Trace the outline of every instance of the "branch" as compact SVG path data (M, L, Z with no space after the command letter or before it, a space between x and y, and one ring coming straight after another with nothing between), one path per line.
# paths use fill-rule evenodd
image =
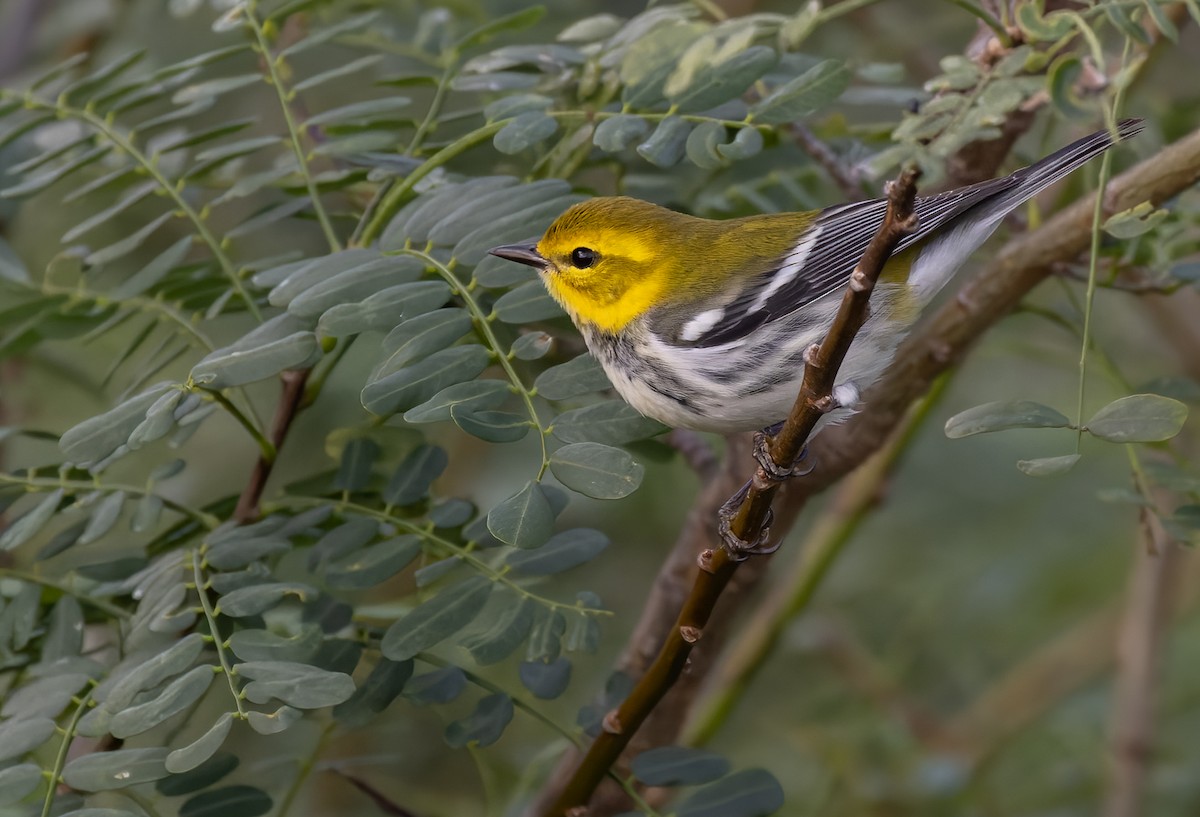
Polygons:
M790 124L787 129L800 149L820 165L828 174L848 201L856 201L861 199L863 195L862 180L859 173L844 164L829 146L819 139L807 126L798 121Z
M270 438L275 454L271 458L261 454L255 465L248 482L239 498L233 518L241 524L257 519L261 498L291 424L303 404L306 383L311 369L285 371L281 376L282 389L271 424Z
M588 800L638 729L681 674L694 644L701 638L717 601L746 555L730 548L702 551L698 561L700 569L673 628L652 664L622 704L605 717L601 731L557 798L545 813L546 817L575 817L584 813ZM800 393L780 432L769 440L766 451L777 471L790 470L819 420L836 405L832 395L836 376L850 346L867 317L870 296L888 258L905 235L915 227L914 206L917 172L909 169L890 187L888 206L884 221L855 269L832 324L823 341L808 349ZM765 536L769 524L770 507L782 481L759 464L729 524L732 535L744 542L754 542Z
M1169 621L1178 553L1152 510L1142 508L1139 543L1133 555L1134 565L1130 576L1127 602L1116 645L1117 668L1113 695L1109 742L1109 781L1102 814L1106 817L1136 817L1141 811L1154 733L1154 704L1159 676L1162 633Z

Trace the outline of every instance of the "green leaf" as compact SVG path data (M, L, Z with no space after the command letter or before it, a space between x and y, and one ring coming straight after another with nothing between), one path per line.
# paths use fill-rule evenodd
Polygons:
M309 571L316 571L322 564L342 557L362 547L375 538L379 532L379 525L375 520L367 518L353 518L323 534L310 551L308 559Z
M526 652L525 660L531 662L539 661L548 662L556 660L561 653L563 635L566 630L566 622L564 614L560 611L541 608L537 610Z
M1083 61L1076 54L1064 54L1055 60L1047 72L1048 88L1051 98L1058 110L1068 117L1076 119L1084 119L1092 116L1092 109L1076 92L1077 84L1084 70Z
M371 330L391 330L403 320L424 314L443 305L449 300L451 293L449 286L441 281L418 281L384 289L358 303L335 305L323 314L318 323L317 332L324 337L343 337Z
M560 401L590 393L608 390L612 387L600 364L587 352L569 361L544 371L535 380L534 387L539 396L549 400Z
M646 417L623 401L609 400L565 412L555 419L552 429L554 436L566 443L587 442L597 442L609 445L621 445L648 438L664 432L667 428L657 421Z
M158 695L145 703L118 712L113 716L110 726L110 731L114 737L122 739L145 732L193 705L206 692L214 677L214 668L210 666L198 666L175 680Z
M114 685L103 700L102 707L114 712L125 709L139 692L156 686L190 668L199 656L204 647L204 638L198 633L190 633L165 650L138 664Z
M501 296L494 305L493 312L498 319L508 324L524 324L561 317L565 314L558 304L549 294L540 281L531 281L517 287Z
M462 748L469 745L479 747L489 746L497 741L514 715L514 706L510 697L502 692L483 697L467 717L450 723L445 729L445 740L452 748Z
M336 489L351 493L364 489L370 481L373 466L381 451L380 446L368 437L358 437L346 443L342 451L338 472L331 485Z
M0 761L7 761L21 756L41 746L55 734L55 721L46 717L28 717L13 719L0 723Z
M334 708L333 715L339 721L351 727L363 726L386 709L398 697L413 674L414 664L412 660L397 662L382 657L351 698Z
M267 660L290 661L309 661L315 654L322 644L322 635L318 626L306 625L297 633L290 637L262 629L244 629L233 632L228 640L229 647L238 658L244 661Z
M560 32L556 38L559 42L570 42L587 43L607 39L620 31L625 21L621 18L608 13L600 13L573 22Z
M670 96L679 112L687 113L709 109L740 96L747 88L775 66L778 56L774 50L765 46L750 46L722 63L706 65L682 93Z
M172 387L171 383L159 383L137 395L122 402L105 413L82 422L65 432L59 442L60 450L69 461L81 464L90 463L107 458L120 446L126 443L130 435L145 417L147 411L163 393Z
M741 160L750 158L760 153L764 145L764 138L761 132L756 128L748 126L738 129L732 142L716 145L716 150L719 155L730 160Z
M293 582L281 582L255 585L234 590L221 597L218 606L219 612L235 618L255 616L279 604L288 596L294 596L300 601L305 601L318 595L313 588L305 584Z
M427 312L405 320L390 331L381 345L388 357L381 367L381 371L392 371L411 364L435 352L445 349L472 329L472 318L464 308L450 307Z
M271 811L273 804L271 797L265 792L255 787L246 785L234 785L204 792L193 797L182 804L179 809L179 817L258 817Z
M566 689L570 681L572 665L568 658L560 657L550 662L535 661L521 662L518 672L522 685L536 697L543 700L552 700L559 697Z
M528 636L534 620L534 601L508 592L492 594L494 598L503 599L503 610L499 611L489 608L490 615L482 617L480 622L488 624L486 628L468 632L460 641L478 664L486 666L500 662L513 653Z
M751 116L754 121L770 124L778 124L794 121L810 115L832 104L849 86L852 76L849 66L843 61L830 59L823 61L776 89L751 108Z
M528 361L540 359L550 352L554 345L554 337L544 332L532 331L520 336L512 345L510 350L512 355L518 359Z
M273 735L285 731L292 725L303 718L303 714L300 710L288 705L282 705L273 712L267 713L254 711L247 713L247 721L254 731L263 735Z
M620 152L643 140L650 131L649 123L642 117L631 114L619 114L603 120L598 123L593 133L593 143L602 150L612 153Z
M332 124L341 125L374 121L388 114L392 114L410 105L412 101L409 97L399 96L391 96L382 98L357 102L327 110L308 118L304 123L305 127L325 126Z
M190 235L177 241L112 290L111 297L117 301L129 299L145 292L158 284L185 259L192 245L193 239Z
M1099 410L1086 424L1085 429L1097 438L1116 443L1155 442L1165 441L1177 435L1185 423L1188 413L1186 405L1175 399L1154 394L1137 394L1118 399Z
M432 484L442 473L448 464L449 458L445 450L437 446L422 444L409 453L396 469L381 496L390 506L402 506L411 504L423 498L427 495Z
M499 17L484 24L472 30L463 36L455 45L455 50L462 51L484 43L498 34L505 32L522 30L532 26L542 19L546 12L545 6L529 6L521 10Z
M685 145L685 151L688 159L699 167L711 170L719 168L725 164L722 155L717 151L717 147L725 142L726 136L725 126L721 123L709 120L698 124L689 135Z
M274 555L285 553L293 549L290 540L276 536L264 536L256 537L235 536L212 542L205 551L204 560L210 566L219 570L231 570L243 568L252 563Z
M649 109L662 101L666 82L675 71L682 56L697 39L706 33L707 27L699 23L677 20L668 25L657 26L652 32L633 41L624 54L619 69L619 77L624 86L621 100L628 109ZM628 37L628 30L622 33Z
M631 771L640 782L650 786L684 786L708 783L725 776L730 771L730 764L727 759L716 753L688 747L674 746L664 746L642 752L633 759Z
M269 294L269 302L277 307L285 305L290 313L300 317L314 319L338 304L356 303L390 288L415 282L423 272L423 264L415 258L400 256L386 256L361 263L327 277L323 273L314 281L312 269L321 270L327 265L320 265L293 273Z
M1027 475L1038 477L1056 476L1070 471L1079 460L1081 455L1075 454L1018 461L1017 468Z
M389 627L381 641L381 649L385 657L395 661L404 661L437 644L467 626L484 607L493 587L491 580L483 576L475 576L443 590L431 599L421 604Z
M173 212L169 212L161 215L128 236L116 242L91 253L84 258L84 265L88 267L99 267L117 260L126 256L141 248L151 236L161 227L176 216Z
M1014 428L1063 428L1071 426L1066 416L1052 408L1032 401L998 401L977 406L959 413L948 420L945 425L945 433L948 438L957 439L981 433L987 433Z
M363 589L380 584L398 573L410 564L422 551L419 537L408 535L380 542L330 565L325 574L326 583L332 588L345 589Z
M234 713L224 712L205 733L189 745L172 751L165 760L166 769L173 774L177 774L193 770L208 760L220 749L232 726Z
M1167 210L1157 209L1149 202L1142 202L1134 207L1115 214L1106 221L1103 228L1106 232L1118 239L1130 239L1144 234L1154 229L1166 219L1169 214Z
M413 677L404 689L403 694L406 699L417 705L444 704L453 701L465 690L467 683L465 673L458 667L451 666Z
M511 552L505 561L515 574L530 576L544 576L563 572L586 563L594 558L608 546L610 540L598 530L580 528L561 532L553 536L543 545L533 550Z
M34 508L11 523L0 537L0 551L15 549L36 535L52 518L64 496L64 490L60 488L44 496Z
M293 93L302 93L326 83L358 72L375 65L383 59L383 54L372 54L351 61L319 73L297 83L292 88Z
M667 116L661 120L650 137L636 148L638 154L653 165L662 168L672 167L682 159L685 153L687 140L692 128L691 123L676 116Z
M404 417L405 421L413 424L447 421L451 420L451 410L458 405L466 410L476 412L491 410L500 406L512 395L511 386L505 381L488 379L470 381L453 385L442 390L425 402L405 412Z
M350 698L355 689L353 681L346 673L329 671L305 663L282 661L251 661L235 665L236 674L252 680L242 689L245 695L252 703L263 704L274 698L298 709L313 709L336 705Z
M631 455L620 449L598 443L584 442L567 445L555 452L550 461L550 467L555 476L568 488L596 499L619 499L631 494L641 483L644 473L644 467L635 461Z
M272 377L288 369L300 368L320 352L315 333L306 330L297 332L276 340L271 340L257 346L242 346L238 344L208 355L195 365L188 376L191 381L210 389L217 390L238 386Z
M558 129L558 122L543 111L533 110L521 114L510 121L496 134L493 140L494 147L498 152L508 155L516 154L531 147L553 135Z
M120 749L108 752L88 754L69 761L63 770L62 779L64 783L74 789L87 792L120 789L160 779L170 774L165 767L165 760L170 751L163 746L150 748Z
M158 794L169 797L180 796L208 788L232 772L239 764L239 756L228 752L220 752L189 772L173 774L158 781L155 785Z
M1042 15L1042 3L1028 2L1019 5L1016 10L1016 22L1028 41L1032 42L1043 41L1055 41L1069 34L1074 26L1068 16L1059 14Z
M34 763L25 763L0 770L0 806L7 806L18 802L30 794L42 784L43 778L40 766Z
M453 572L463 564L461 558L455 555L428 564L415 571L414 575L415 583L418 588L424 588L430 586Z
M545 543L553 531L554 514L540 484L530 481L519 492L491 509L487 516L487 525L490 532L500 541L518 548L536 548Z
M774 813L784 805L784 794L777 780L768 772L762 769L751 769L741 771L698 789L677 805L676 817L763 817Z
M527 416L510 412L490 411L473 412L468 408L459 405L450 407L451 419L460 429L480 439L494 443L505 443L514 442L526 437L533 424Z
M448 386L472 380L484 371L491 362L491 356L487 349L477 343L441 350L416 363L368 383L361 393L361 401L364 407L373 414L386 416L412 408L428 401Z
M515 94L503 97L487 105L484 110L484 117L487 122L496 122L512 118L529 111L544 111L551 107L554 102L553 98L540 94L529 93L527 94Z

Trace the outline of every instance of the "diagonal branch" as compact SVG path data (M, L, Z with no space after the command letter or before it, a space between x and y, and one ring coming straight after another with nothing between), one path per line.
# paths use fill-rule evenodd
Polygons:
M671 631L652 664L620 706L605 717L601 731L551 806L543 813L548 817L575 817L584 813L588 800L643 723L682 673L694 645L702 636L715 605L745 556L728 548L702 551L699 558L700 569ZM767 452L777 472L790 470L820 419L835 406L833 391L837 374L854 339L867 318L870 296L885 264L902 238L915 228L914 204L918 171L908 169L890 186L887 212L881 226L852 275L832 325L822 342L808 349L800 392L782 429L768 443ZM766 536L771 506L782 481L761 464L755 471L729 524L732 535L747 543Z
M303 406L305 394L305 388L311 369L285 371L281 376L282 388L270 428L270 441L275 452L269 457L264 453L256 462L250 477L239 498L234 514L234 519L241 523L252 521L258 516L260 501L268 479L272 472L279 452L296 415Z

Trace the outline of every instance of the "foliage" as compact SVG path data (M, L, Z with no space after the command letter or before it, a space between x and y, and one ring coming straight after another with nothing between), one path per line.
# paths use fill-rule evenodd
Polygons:
M547 702L564 695L613 614L581 569L613 554L612 533L576 523L586 499L626 502L670 450L655 438L664 430L617 400L558 307L526 270L486 254L488 247L537 235L565 208L596 191L623 190L721 217L829 203L824 168L796 153L784 126L805 118L873 180L914 161L936 178L961 147L997 136L1006 117L1047 95L1062 118L1114 117L1123 92L1137 80L1144 19L1162 20L1162 4L1097 3L1086 12L1042 15L1034 2L1020 5L1015 23L1024 41L990 64L951 55L921 92L902 85L903 68L822 54L816 34L864 3L804 4L799 11L713 19L705 3L652 6L623 18L606 11L577 19L535 8L502 15L461 3L452 10L407 3L253 2L174 4L190 31L211 23L189 58L165 60L153 47L108 56L81 53L0 91L4 219L51 202L62 248L19 247L0 239L0 360L58 361L64 376L105 397L101 411L78 410L61 433L23 424L0 429L0 438L32 453L1 476L0 669L5 691L0 747L0 801L55 814L102 804L110 814L285 814L313 765L303 758L289 787L254 777L229 782L254 734L279 753L293 734L352 735L393 705L433 708L450 747L489 747L521 718L548 728L552 741L584 741ZM946 426L952 437L1014 427L1069 427L1113 443L1158 443L1180 432L1187 410L1180 400L1130 390L1083 422L1031 401L973 408ZM677 815L773 813L784 796L771 774L699 750L661 749L640 758L626 784L695 786L678 799ZM1173 289L1192 285L1198 211L1149 209L1114 215L1104 229L1124 242L1102 250L1109 270L1139 266ZM290 420L346 381L360 400L352 415L287 431ZM888 104L886 125L854 120L852 95ZM1122 69L1105 88L1089 86L1087 77L1123 47ZM1063 473L1079 453L1022 462L1026 473ZM232 453L249 441L258 460L258 480L231 467ZM273 468L293 448L325 457L309 469ZM1194 537L1198 519L1187 506L1164 517ZM465 478L477 462L501 471L488 485ZM280 376L296 401L272 420ZM222 486L209 500L188 487L201 477ZM1158 481L1193 480L1187 469L1170 465ZM95 752L67 753L80 737L98 741ZM601 520L631 513L617 503L599 511ZM519 800L529 794L508 783L499 794Z

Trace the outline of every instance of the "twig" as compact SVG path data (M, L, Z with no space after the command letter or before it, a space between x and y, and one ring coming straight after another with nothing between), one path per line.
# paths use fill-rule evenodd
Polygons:
M934 392L911 412L905 423L884 447L845 480L810 528L805 539L799 546L800 554L787 574L755 612L750 621L741 629L742 635L722 659L708 685L712 692L689 721L682 742L687 745L706 744L726 720L776 646L789 624L808 607L817 589L842 550L878 502L881 493L897 462L937 399Z
M672 630L653 663L622 704L605 717L602 730L557 798L545 813L546 817L575 817L584 813L591 795L635 733L682 672L694 644L700 639L715 605L743 558L727 549L701 552L697 577ZM835 318L822 343L809 348L800 392L784 427L768 442L767 451L778 470L790 469L821 417L834 407L833 392L836 375L857 332L867 318L869 298L887 260L902 238L916 226L913 211L918 173L908 169L890 186L887 212L881 226L852 275ZM743 499L730 524L732 534L745 542L757 541L768 523L770 507L781 482L760 465L756 470Z
M848 201L856 201L862 198L863 192L860 175L853 169L841 162L837 155L806 126L799 121L788 124L788 130L797 145L826 171L844 195Z
M1109 778L1102 814L1106 817L1135 817L1142 812L1142 804L1154 734L1154 705L1160 670L1160 657L1163 630L1170 618L1172 580L1178 552L1165 533L1159 520L1149 508L1142 508L1139 543L1133 555L1134 565L1130 576L1127 602L1117 641L1117 665L1112 704L1109 741Z
M302 404L305 393L305 386L311 369L285 371L281 376L282 389L271 424L270 437L275 453L272 457L260 456L238 501L233 518L242 524L258 517L260 500L290 426Z

